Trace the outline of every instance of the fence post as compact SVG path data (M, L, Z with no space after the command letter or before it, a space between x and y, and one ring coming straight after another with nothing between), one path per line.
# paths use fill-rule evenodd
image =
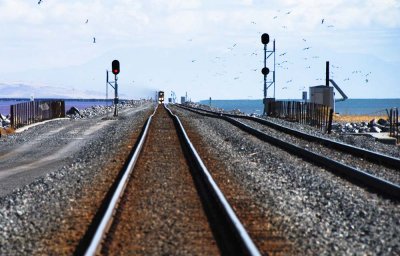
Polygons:
M10 105L10 112L11 118L10 116L11 122L11 127L15 128L15 123L14 116L15 118L14 111L14 105Z
M399 136L399 115L398 108L396 108L396 134L397 142L398 144L400 139Z
M390 137L394 137L394 129L393 114L393 109L390 109L389 116L389 135Z
M30 102L26 102L15 104L10 106L11 126L16 129L22 126L27 125L41 121L55 118L60 117L65 117L65 101L32 101ZM43 108L46 104L48 107L43 110Z
M328 134L331 134L332 127L333 115L333 110L332 107L329 111L329 115L328 126Z
M65 101L61 101L62 104L61 109L61 114L62 112L61 117L63 117L64 119L65 115Z

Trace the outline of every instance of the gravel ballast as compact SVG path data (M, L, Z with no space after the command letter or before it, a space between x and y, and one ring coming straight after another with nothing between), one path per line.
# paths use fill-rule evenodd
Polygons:
M10 136L1 142L5 149L10 149L14 145L22 144L37 139L50 131L54 131L54 125L61 127L72 122L77 126L69 129L61 129L57 137L46 138L46 143L62 143L62 137L77 128L82 126L92 130L99 123L107 123L80 143L79 150L63 160L61 166L57 169L48 168L45 173L40 174L34 181L11 192L0 198L0 255L24 255L41 254L48 255L73 254L73 249L84 230L84 226L79 227L79 220L83 219L87 226L90 217L84 208L92 208L91 215L96 209L97 198L102 196L103 191L95 191L103 188L101 182L111 183L115 176L115 172L109 165L121 165L125 159L122 155L129 153L129 148L122 150L129 141L133 133L139 133L145 121L154 109L154 104L143 102L141 104L129 106L120 109L119 117L90 115L92 117L75 121L65 120L50 122L33 127L21 133ZM91 202L82 202L81 197L91 198ZM68 234L70 238L66 237L62 234L63 228ZM81 132L75 137L84 136ZM89 131L84 129L83 133ZM90 197L84 195L89 193Z
M263 207L263 211L270 220L271 224L293 244L297 255L400 255L400 208L399 203L381 197L349 182L323 169L248 135L224 121L201 116L178 108L173 108L174 112L201 135L208 151L217 156L224 164L227 179L246 191L258 206ZM134 140L134 134L138 134L144 122L154 108L149 104L141 107L137 106L130 109L121 109L119 120L103 120L109 124L91 134L90 139L82 140L78 151L64 159L60 166L48 172L39 171L32 182L11 191L0 197L0 255L30 255L34 254L71 255L81 235L79 218L90 219L97 205L96 201L104 192L98 184L109 183L124 158L124 154L128 154L130 144L127 140ZM76 127L64 129L66 122L75 122L80 126L88 122L99 122L97 118L91 114L77 120L56 121L37 126L19 134L1 138L1 153L30 141L40 144L44 140L48 143L60 144L75 137L72 132ZM345 140L350 143L398 157L398 148L357 137L330 135L330 139ZM325 136L315 129L296 124L275 120L296 129ZM42 137L50 131L58 128L67 137L55 136ZM56 237L64 232L70 235L70 240ZM92 203L81 199L91 194ZM114 163L117 167L111 168L110 163ZM90 208L87 213L84 208Z
M233 176L253 194L255 200L264 206L270 217L284 232L296 246L302 254L311 255L395 255L400 253L400 210L399 203L381 197L377 195L338 177L327 171L295 157L280 149L254 138L235 128L227 122L213 118L203 117L184 110L174 108L182 117L186 117L202 136L209 146L209 150L219 157L228 167L227 176ZM303 127L303 131L308 129Z

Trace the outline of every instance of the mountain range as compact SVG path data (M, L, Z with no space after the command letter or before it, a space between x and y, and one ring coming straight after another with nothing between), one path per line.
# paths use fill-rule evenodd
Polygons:
M43 85L31 85L20 83L0 83L0 98L56 98L66 98L64 99L73 98L80 98L84 99L91 98L99 98L97 99L105 98L105 93L91 90L79 90L71 88Z

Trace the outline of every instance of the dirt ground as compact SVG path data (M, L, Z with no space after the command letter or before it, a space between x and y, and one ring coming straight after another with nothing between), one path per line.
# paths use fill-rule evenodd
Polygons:
M368 115L339 115L335 114L333 117L333 122L369 122L374 119L380 120L381 118L387 120L387 116L385 115L372 116Z

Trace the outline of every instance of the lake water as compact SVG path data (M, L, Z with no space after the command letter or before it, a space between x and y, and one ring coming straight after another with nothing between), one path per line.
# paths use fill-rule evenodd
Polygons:
M387 109L394 107L400 108L400 99L349 99L345 101L335 103L335 112L340 114L367 115L372 115L385 114ZM211 100L211 106L229 110L239 109L243 112L250 114L254 113L258 114L262 114L263 108L262 99L258 100ZM74 106L80 109L96 105L112 105L112 100L104 101L106 100L95 100L91 99L81 100L66 99L66 110L73 106ZM10 109L10 105L28 101L30 99L15 99L11 100L7 99L0 99L0 113L4 115L9 114ZM201 100L201 104L209 105L209 100Z

